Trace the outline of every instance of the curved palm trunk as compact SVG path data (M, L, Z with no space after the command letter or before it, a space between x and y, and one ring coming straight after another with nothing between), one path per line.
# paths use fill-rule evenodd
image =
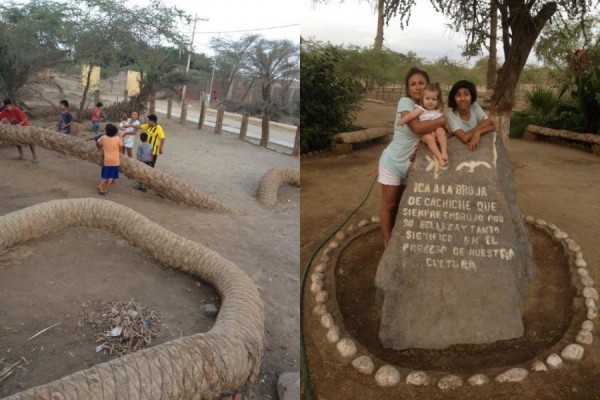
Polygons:
M277 200L277 196L280 185L284 183L299 186L300 184L300 170L296 168L272 168L262 177L259 183L257 194L258 200L262 203L268 206L272 206L276 204Z
M201 192L189 184L176 178L166 174L132 158L121 157L120 171L129 178L142 183L151 189L165 197L176 202L201 208L206 208L221 213L235 212L235 210L206 194ZM60 133L38 128L7 125L0 125L0 139L17 144L34 144L59 153L70 155L101 165L103 161L102 152L97 149L94 143Z
M47 399L163 399L211 399L226 391L230 391L253 380L259 375L264 337L264 306L252 279L234 264L213 251L173 233L127 207L111 201L87 198L81 199L55 200L30 207L0 217L0 251L24 241L78 226L99 228L124 238L132 245L145 250L160 262L205 280L217 289L223 301L215 324L208 332L178 339L124 356L69 375L59 380L9 396L4 400Z

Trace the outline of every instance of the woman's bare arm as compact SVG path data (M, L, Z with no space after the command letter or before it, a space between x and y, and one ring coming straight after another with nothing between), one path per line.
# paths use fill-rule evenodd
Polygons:
M444 127L447 121L445 115L438 118L430 121L420 121L417 119L412 120L407 124L414 133L422 135L429 133L433 131L439 127ZM406 115L403 111L402 116Z

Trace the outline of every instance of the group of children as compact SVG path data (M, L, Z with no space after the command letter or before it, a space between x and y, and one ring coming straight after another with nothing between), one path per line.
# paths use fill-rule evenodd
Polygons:
M159 154L162 154L165 137L163 129L157 122L157 118L155 114L147 115L147 124L140 124L138 118L139 114L137 111L133 111L129 119L126 114L122 114L121 120L118 126L111 124L107 124L105 128L105 133L96 136L91 139L95 140L98 148L102 149L104 156L104 160L101 172L101 179L97 189L99 193L103 195L107 194L115 179L119 178L120 156L121 153L132 157L135 138L137 131L141 129L140 138L141 142L136 151L136 159L153 168L155 165ZM136 188L143 191L147 190L141 182Z

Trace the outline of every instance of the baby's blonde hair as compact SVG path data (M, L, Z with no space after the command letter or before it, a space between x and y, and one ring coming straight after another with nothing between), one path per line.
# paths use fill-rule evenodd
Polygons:
M423 102L423 95L424 91L437 92L438 109L442 112L444 108L444 104L443 100L441 87L438 81L434 83L428 83L424 88L422 92L421 97L419 101L420 105L423 106L422 102Z

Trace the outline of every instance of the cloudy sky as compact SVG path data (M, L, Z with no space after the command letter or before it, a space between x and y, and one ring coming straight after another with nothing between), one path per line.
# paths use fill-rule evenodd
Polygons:
M348 0L341 2L337 0L332 0L326 5L320 4L314 5L312 0L300 0L302 7L302 18L301 33L304 38L313 37L322 41L328 41L334 44L352 44L361 46L373 46L377 23L376 14L371 5L367 1ZM460 45L464 42L464 34L455 32L447 26L449 22L442 14L436 13L429 1L419 1L412 11L412 16L407 30L400 30L399 18L392 19L388 26L384 26L384 46L398 52L405 53L413 50L418 56L433 60L445 56L455 60L462 60Z
M163 0L165 4L170 6L174 5L193 16L197 13L198 18L208 19L208 21L197 21L194 40L194 48L196 52L204 53L210 56L212 52L209 46L210 38L218 36L220 31L220 37L228 37L235 40L246 34L260 34L270 40L288 39L299 45L300 29L300 2L305 0L219 0L210 2L194 0ZM192 24L186 30L190 35L192 31Z

